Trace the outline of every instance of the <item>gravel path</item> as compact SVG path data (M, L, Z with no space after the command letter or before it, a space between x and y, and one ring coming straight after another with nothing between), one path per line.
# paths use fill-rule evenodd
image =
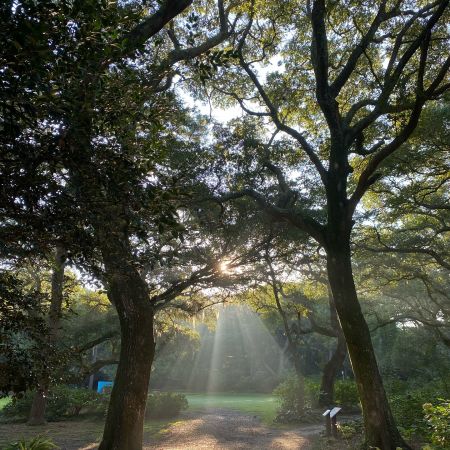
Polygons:
M173 424L157 444L143 446L147 450L186 450L215 449L219 450L238 449L266 449L307 450L311 448L308 437L316 435L323 430L323 425L309 425L289 430L270 428L261 424L256 417L225 409L210 409L191 417L188 416L178 423Z

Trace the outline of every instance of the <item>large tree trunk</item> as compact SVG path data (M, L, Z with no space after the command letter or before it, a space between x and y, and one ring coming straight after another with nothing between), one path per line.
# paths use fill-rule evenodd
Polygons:
M121 339L120 356L107 414L103 436L99 450L142 450L144 418L150 376L155 350L153 328L154 312L146 282L141 276L130 243L128 231L129 225L124 198L119 197L113 200L108 196L97 172L84 161L77 161L77 165L74 169L74 178L80 190L80 200L92 204L92 222L98 247L101 252L104 267L103 280L107 289L108 297L118 314L121 330ZM89 148L86 136L76 134L73 146L75 154L77 148Z
M396 448L409 448L405 443L399 433L392 415L379 371L372 343L369 329L362 312L358 299L352 272L350 246L349 239L343 239L341 234L341 239L335 239L333 244L327 250L327 270L336 308L347 344L349 354L356 380L362 406L365 428L366 444L384 450L396 450Z
M64 272L67 256L66 250L63 245L57 244L56 248L51 281L51 302L48 321L49 327L49 340L51 345L55 345L58 341L63 297L64 276ZM47 398L50 382L50 378L48 374L43 374L36 389L29 416L28 425L40 425L45 423L45 417Z
M42 425L46 423L45 415L46 409L48 390L49 383L47 379L43 379L37 387L33 398L32 405L30 410L29 417L27 424L32 426L37 425Z
M120 359L112 391L103 437L99 450L142 450L144 420L150 373L155 351L155 346L153 334L153 316L146 311L135 311L129 315L121 315L121 348Z
M105 266L105 276L108 289L108 297L116 309L119 317L121 329L121 342L120 357L112 392L102 441L98 450L142 450L142 445L144 420L150 374L155 352L155 345L153 329L154 312L151 306L147 285L132 262L132 257L126 234L119 231L114 234L99 232L99 237L102 248L103 259Z

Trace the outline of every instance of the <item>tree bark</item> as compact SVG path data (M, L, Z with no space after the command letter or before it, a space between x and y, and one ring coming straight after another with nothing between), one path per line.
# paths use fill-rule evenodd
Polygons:
M340 332L337 339L337 344L332 356L323 369L319 397L319 406L329 407L333 406L334 398L334 385L339 372L342 368L347 352L347 348L344 335Z
M73 168L75 183L79 188L80 200L89 204L97 246L101 253L101 259L104 265L102 279L107 289L108 299L115 308L119 318L121 334L120 356L110 400L102 440L98 450L142 450L144 420L150 374L155 352L155 344L153 331L154 313L146 281L141 276L131 246L128 232L129 224L124 198L111 198L94 167L86 164L86 160L77 160L77 165ZM78 148L85 149L89 148L88 136L89 125L82 128L78 125L75 129L85 131L74 135L73 142L69 141L75 155Z
M153 315L145 311L135 311L130 314L121 314L121 348L120 359L112 391L102 441L98 450L142 450L143 429L150 373L155 351L155 345L153 333Z
M132 257L126 233L120 231L120 225L115 223L116 227L112 229L113 233L100 231L98 233L105 269L105 275L109 299L116 309L119 317L121 332L121 342L119 362L112 390L102 441L98 450L142 450L142 445L144 420L150 374L155 352L155 346L153 325L154 319L154 311L151 305L147 285L132 262ZM110 222L109 226L114 226L114 222Z
M395 450L399 447L404 449L408 447L403 440L396 426L387 398L379 371L372 343L369 329L364 317L359 303L352 273L349 234L347 239L335 239L333 243L327 250L327 270L336 308L347 344L349 354L356 380L362 406L365 427L366 445L386 450Z
M42 381L37 388L33 398L32 406L31 407L27 424L33 426L38 425L42 425L46 423L45 415L46 409L48 390L48 380L42 380Z
M337 314L331 289L328 282L328 295L330 318L330 324L336 334L337 344L332 356L323 369L319 398L319 406L329 407L333 405L334 399L334 385L340 369L342 368L347 352L347 348L345 338Z
M58 342L63 297L64 277L64 272L67 256L66 250L62 244L57 244L56 246L53 270L51 281L51 302L48 321L49 327L49 340L51 345L55 345ZM33 400L29 416L28 425L41 425L45 423L45 415L47 402L47 398L50 382L50 378L49 374L44 374L37 387Z

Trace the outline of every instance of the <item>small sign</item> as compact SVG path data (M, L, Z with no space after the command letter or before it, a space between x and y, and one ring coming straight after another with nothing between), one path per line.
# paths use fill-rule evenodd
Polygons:
M327 410L323 413L323 416L326 416L332 411L329 409Z
M343 408L337 407L333 408L330 412L330 417L332 418L338 414L341 410Z

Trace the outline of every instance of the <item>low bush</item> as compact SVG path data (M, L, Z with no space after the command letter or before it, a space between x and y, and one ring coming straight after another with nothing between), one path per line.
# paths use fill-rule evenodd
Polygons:
M184 394L167 392L156 392L150 394L148 397L146 411L146 416L152 418L169 418L177 416L182 411L188 408L188 402Z
M411 438L416 437L429 441L432 437L432 422L436 419L436 425L439 429L439 414L445 411L445 401L443 407L441 398L446 395L441 384L428 384L419 388L411 389L406 393L390 396L391 408L397 423L405 436ZM430 415L428 418L428 413L424 413L424 406L426 404Z
M102 396L94 391L82 388L72 388L67 386L59 385L51 388L48 394L46 412L46 419L49 421L57 421L65 418L78 416L83 409L92 411L96 411L104 407L102 403ZM27 420L30 411L34 395L34 391L28 391L20 398L16 398L4 407L0 413L4 418L18 420Z
M11 444L7 445L4 450L53 450L59 448L48 438L44 436L38 436L28 440L20 440Z
M347 440L352 439L357 436L362 436L364 432L364 425L362 420L355 420L351 421L342 423L338 423L337 426L339 434L343 439Z
M358 390L355 382L351 380L339 380L335 382L334 391L334 400L336 404L346 409L352 409L359 406L360 403Z
M309 405L307 404L305 392L306 392L304 380L300 380L296 375L290 376L277 387L272 393L279 398L280 406L275 419L275 422L282 423L292 423L304 421L306 415L306 411L310 409Z
M419 390L415 391L411 391L409 394L397 395L391 398L391 408L397 423L405 435L410 436L426 436L428 429L424 417L422 407L423 404L430 400L427 394L422 391Z
M426 422L431 430L430 439L435 449L450 449L450 400L439 399L437 403L434 405L430 403L425 403L423 407Z
M305 378L305 401L307 405L313 408L318 407L319 398L320 390L320 382L312 379Z

